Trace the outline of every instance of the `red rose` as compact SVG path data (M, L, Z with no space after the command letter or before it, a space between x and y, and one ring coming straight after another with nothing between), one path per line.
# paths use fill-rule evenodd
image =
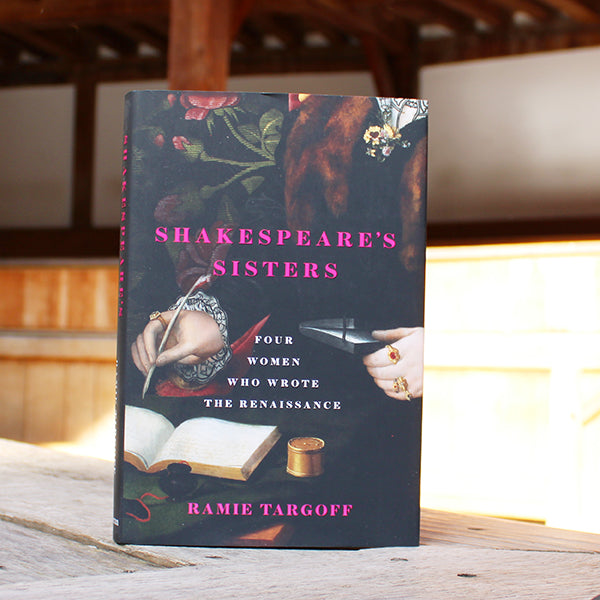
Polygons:
M181 94L180 102L185 109L186 107L185 119L190 120L203 120L208 114L210 110L237 105L240 100L240 95L232 93L217 93L205 92L187 93Z

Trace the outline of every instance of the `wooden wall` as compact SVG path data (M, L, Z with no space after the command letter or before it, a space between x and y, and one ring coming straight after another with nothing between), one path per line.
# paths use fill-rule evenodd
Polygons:
M92 441L100 422L114 419L115 355L117 304L117 265L113 263L90 264L34 265L20 264L0 266L0 362L0 404L2 411L0 422L0 436L34 443Z
M600 491L600 242L572 242L568 243L429 249L427 264L426 327L422 483L423 501L426 506L537 520L559 527L600 532L600 515L596 507Z
M0 266L0 287L3 291L0 298L0 329L49 330L59 330L97 332L116 332L117 262L113 263L75 263L56 265L39 265L15 264Z

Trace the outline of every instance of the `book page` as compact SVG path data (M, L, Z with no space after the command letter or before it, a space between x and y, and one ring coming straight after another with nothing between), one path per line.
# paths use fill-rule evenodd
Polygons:
M213 418L203 417L188 420L177 427L174 433L155 458L154 462L184 460L189 462L225 468L232 468L241 469L254 452L277 428L272 426L241 424Z
M124 451L135 455L141 459L146 468L154 462L157 452L166 442L174 431L174 427L168 419L158 413L147 409L131 406L125 406L125 432Z

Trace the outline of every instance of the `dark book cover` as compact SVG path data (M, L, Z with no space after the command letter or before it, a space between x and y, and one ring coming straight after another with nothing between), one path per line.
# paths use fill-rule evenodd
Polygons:
M115 486L114 539L120 543L174 545L351 548L418 544L422 386L427 142L427 104L424 100L284 94L141 91L127 94L123 162L117 385L117 452Z

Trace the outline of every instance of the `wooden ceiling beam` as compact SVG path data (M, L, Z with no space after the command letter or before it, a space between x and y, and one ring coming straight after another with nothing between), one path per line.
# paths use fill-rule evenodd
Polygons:
M292 49L297 48L302 46L304 41L304 32L299 22L298 18L293 18L288 15L259 14L252 18L254 25L263 32L263 37L270 34L279 39L286 48Z
M62 59L75 60L83 58L81 53L73 50L67 43L53 39L48 31L42 33L23 26L6 26L0 25L0 30L5 37L11 38L24 49L34 55L41 56L49 56Z
M231 22L233 14L233 0L171 0L168 63L169 88L174 89L203 90L214 91L227 89L227 81L229 74L231 43Z
M236 53L232 54L231 75L279 74L292 73L329 72L351 72L368 70L368 65L363 51L360 46L348 46L337 48L334 53L329 47L300 48L292 53L284 49L278 50L263 49L247 53Z
M230 41L233 42L238 35L244 23L252 11L256 3L256 0L235 0L233 7L233 12L231 17L230 32Z
M160 32L140 23L124 19L112 20L109 25L110 28L117 31L126 37L135 40L136 44L145 43L161 52L166 54L168 50L168 36L164 35Z
M304 18L306 34L317 33L323 36L328 41L329 45L336 47L347 45L352 37L339 28L334 26L329 23L325 23L312 18Z
M502 7L506 7L515 13L517 12L524 13L534 20L541 23L549 21L556 17L556 11L539 3L533 2L530 0L491 0L496 4Z
M359 38L363 35L375 35L388 49L400 51L402 47L395 35L382 32L378 25L371 16L371 12L376 12L376 7L373 3L363 6L364 3L353 2L349 3L342 0L286 0L282 2L278 0L263 0L260 5L260 12L268 12L294 15L324 23L331 27L342 30L348 35Z
M492 27L504 25L511 21L512 16L509 10L496 5L489 4L486 0L435 0L439 4L463 14L467 15L471 18L484 23Z
M251 20L247 20L242 26L238 32L234 41L239 42L246 51L254 52L252 51L263 49L263 40L262 33L254 25Z
M422 43L422 57L423 65L429 65L477 59L492 58L561 49L600 45L600 26L575 26L570 23L565 23L552 27L540 27L536 26L505 29L486 33L476 32L456 38L449 37L427 40Z
M138 47L138 43L127 36L103 24L83 27L85 34L94 40L98 46L104 46L110 48L120 56L131 56L137 54Z
M0 5L0 23L7 24L24 24L58 22L68 23L77 22L95 22L100 19L134 17L141 14L163 16L169 13L169 0L22 0L1 0Z
M377 39L372 36L364 36L361 41L368 61L369 69L372 73L377 91L377 95L387 97L419 98L419 80L420 58L418 34L415 30L411 43L407 44L407 52L394 54L387 51Z
M423 25L440 25L445 27L450 31L456 32L471 31L474 27L473 20L467 16L448 7L430 2L424 2L418 3L405 1L392 4L389 10L396 16Z
M548 4L554 7L565 15L579 22L587 24L600 24L600 6L598 6L598 2L596 2L596 8L592 8L587 4L578 0L544 0L546 4Z

